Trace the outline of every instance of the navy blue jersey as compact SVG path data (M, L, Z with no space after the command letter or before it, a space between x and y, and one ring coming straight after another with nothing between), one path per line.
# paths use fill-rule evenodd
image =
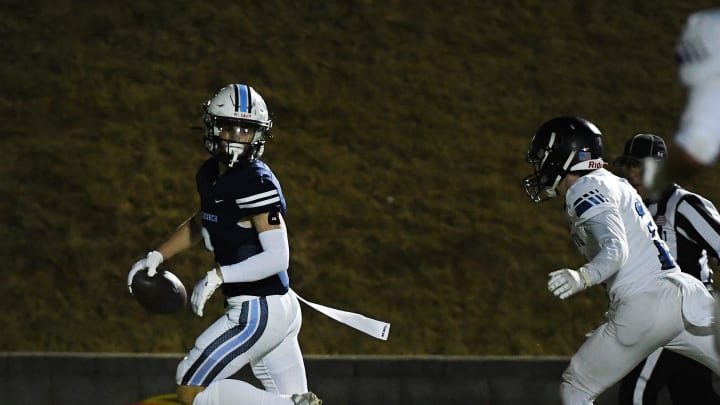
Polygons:
M246 224L252 216L263 213L274 215L280 214L285 218L286 206L279 182L268 166L262 161L239 162L220 175L218 160L211 157L203 163L196 175L197 189L200 196L202 221L204 228L208 231L215 256L215 261L222 266L235 264L263 251L255 228ZM289 287L287 270L265 279L253 282L237 283L226 283L221 286L224 296L251 295L262 296L286 293Z

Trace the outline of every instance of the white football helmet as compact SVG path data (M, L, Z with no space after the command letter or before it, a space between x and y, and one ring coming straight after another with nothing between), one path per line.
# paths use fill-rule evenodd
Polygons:
M209 100L204 105L204 122L207 129L204 143L208 152L230 167L242 159L251 160L259 158L263 154L265 142L272 137L271 132L272 123L267 106L261 95L250 86L245 84L229 84L221 89ZM220 138L220 133L228 128L232 128L236 131L254 134L249 142L235 142Z
M720 77L720 7L697 12L690 15L681 34L676 47L676 59L678 63L678 72L680 80L689 87L698 85L713 77Z

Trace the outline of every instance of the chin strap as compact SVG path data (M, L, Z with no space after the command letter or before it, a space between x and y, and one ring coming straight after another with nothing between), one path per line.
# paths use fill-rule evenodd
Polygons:
M233 143L235 144L231 146L228 146L228 153L232 156L231 160L228 164L229 167L233 167L233 165L239 161L242 154L245 152L246 148L244 144Z

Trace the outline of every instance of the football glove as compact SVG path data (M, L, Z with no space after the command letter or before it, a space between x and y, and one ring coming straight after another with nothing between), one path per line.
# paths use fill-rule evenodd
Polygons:
M131 285L134 277L137 272L143 269L148 269L148 276L153 277L157 272L157 267L163 262L164 258L160 252L156 251L150 251L146 257L136 262L132 267L128 274L127 281L129 291L132 295L132 289Z
M217 269L211 269L203 279L198 282L193 291L191 298L191 303L193 311L199 316L202 317L205 304L215 291L224 282L219 274Z
M591 285L591 283L589 275L585 269L581 267L578 271L570 269L561 269L549 273L550 278L548 282L548 288L553 294L561 299L565 299L585 289Z

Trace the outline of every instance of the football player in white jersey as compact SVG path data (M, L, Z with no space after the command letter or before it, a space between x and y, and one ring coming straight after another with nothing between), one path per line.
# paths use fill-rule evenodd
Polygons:
M618 172L634 186L646 204L656 223L659 232L683 272L691 274L712 290L712 270L708 264L708 257L718 258L720 250L720 214L710 201L671 182L656 185L654 189L646 189L642 184L645 163L647 158L663 161L669 157L664 139L654 134L637 134L626 141L623 154L612 163ZM712 375L709 369L694 361L669 350L658 349L621 380L618 405L656 404L661 389L666 388L674 404L720 404L720 396L713 390Z
M244 84L231 84L219 90L204 106L204 120L207 130L204 141L206 150L212 155L201 166L196 175L197 190L200 198L200 209L192 218L180 226L165 242L134 265L128 276L128 286L137 271L148 268L148 275L153 275L162 262L203 240L206 248L213 252L215 265L195 287L191 300L193 311L202 317L205 304L218 288L225 297L226 311L197 338L194 346L177 367L178 398L184 405L255 405L319 405L322 401L308 391L304 364L298 341L302 318L298 298L289 289L289 249L286 226L286 206L280 183L268 166L260 159L272 125L267 105L261 95L251 86ZM265 389L261 390L246 382L229 378L248 364Z
M556 117L542 124L533 137L526 158L535 171L523 180L524 189L534 202L541 202L557 195L563 196L572 239L587 262L576 269L564 268L549 273L548 288L554 295L564 300L594 285L604 284L609 298L609 307L605 322L592 332L574 355L562 376L560 395L565 405L591 404L598 395L617 382L657 348L662 347L695 359L720 375L720 354L715 347L711 329L713 298L699 280L680 271L663 240L658 235L656 225L638 193L629 183L604 169L602 137L597 127L587 120L576 117Z

